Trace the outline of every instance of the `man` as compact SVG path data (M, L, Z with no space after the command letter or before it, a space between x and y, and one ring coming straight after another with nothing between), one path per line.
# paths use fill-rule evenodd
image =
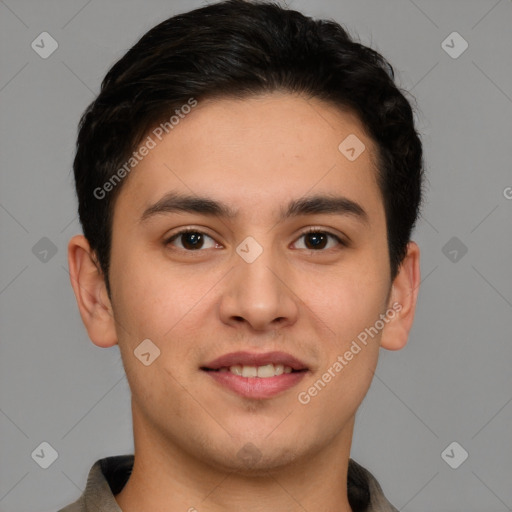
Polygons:
M351 40L338 23L314 20L274 4L228 0L170 18L148 32L106 75L99 95L81 119L74 168L83 233L69 242L69 265L72 284L84 324L93 343L101 347L119 346L131 391L135 454L101 458L91 469L83 496L61 511L291 511L394 511L373 475L350 458L355 414L370 386L380 347L395 351L405 346L413 320L420 277L418 247L410 238L421 200L422 149L408 101L394 84L392 67L376 52Z

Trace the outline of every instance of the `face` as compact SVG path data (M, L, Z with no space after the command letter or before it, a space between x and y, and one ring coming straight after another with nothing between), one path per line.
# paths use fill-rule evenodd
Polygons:
M380 337L387 326L382 317L391 306L388 300L391 285L384 209L374 166L375 148L357 118L321 101L278 92L244 100L223 99L201 103L159 142L127 177L114 209L110 283L117 336L131 390L134 424L145 439L162 439L169 447L224 469L243 468L249 461L253 467L269 469L318 454L350 438L355 412L368 390L377 361ZM157 346L161 354L146 367L134 354L137 347L148 338L150 354ZM355 152L339 144L350 135ZM357 138L366 147L358 158Z

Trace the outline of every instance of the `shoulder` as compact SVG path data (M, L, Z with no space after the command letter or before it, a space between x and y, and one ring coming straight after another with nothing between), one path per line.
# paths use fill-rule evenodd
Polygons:
M104 458L97 460L92 466L89 472L85 488L79 499L63 508L57 512L96 512L100 510L107 512L120 512L113 496L120 491L130 476L134 460L134 455L119 455Z
M365 468L350 458L349 462L347 487L348 487L349 502L354 511L367 512L399 512L386 498L380 485L375 477Z
M72 503L58 510L57 512L86 512L85 504L82 495L79 499Z

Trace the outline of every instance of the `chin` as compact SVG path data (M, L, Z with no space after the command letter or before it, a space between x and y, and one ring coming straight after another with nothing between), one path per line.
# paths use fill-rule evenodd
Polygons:
M307 440L293 435L273 436L268 435L271 430L266 430L259 435L249 435L240 434L218 442L206 442L202 447L201 453L196 455L202 461L223 472L234 472L241 475L254 476L268 476L268 471L276 471L297 463L316 450L319 446L308 446Z
M269 471L275 471L290 465L294 463L300 456L294 449L283 448L276 453L275 447L270 448L258 449L252 442L248 442L236 452L216 459L216 465L218 468L228 472L235 472L240 475L255 477L268 477Z

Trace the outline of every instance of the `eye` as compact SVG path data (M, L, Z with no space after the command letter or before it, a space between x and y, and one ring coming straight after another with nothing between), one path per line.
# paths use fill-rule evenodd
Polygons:
M174 234L164 242L166 246L170 245L186 251L197 251L203 249L217 248L222 247L211 237L205 233L193 228L186 228ZM298 242L295 243L295 249L303 249L317 251L333 248L337 246L347 246L347 243L338 236L327 231L316 228L311 228L301 235L298 240L303 239L302 248Z
M187 251L191 251L203 249L214 248L220 245L211 237L202 232L195 229L187 228L176 233L165 241L165 245L173 245L179 248ZM178 245L177 245L173 242L178 242Z
M347 245L341 238L334 234L317 228L311 228L300 236L298 240L304 238L303 247L295 247L300 249L315 250L330 249L338 245L345 246Z

